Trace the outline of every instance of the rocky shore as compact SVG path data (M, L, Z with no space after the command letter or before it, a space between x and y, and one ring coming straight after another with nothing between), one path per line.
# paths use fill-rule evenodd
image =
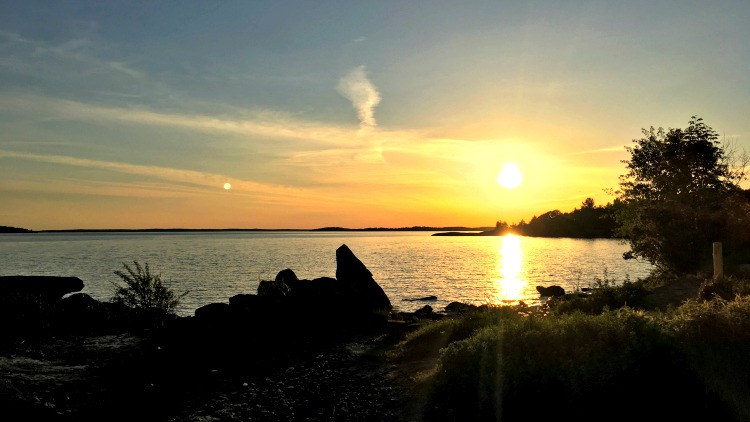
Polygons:
M197 309L194 316L180 317L151 309L135 309L111 302L100 302L81 292L84 283L75 277L0 277L0 420L7 421L302 421L421 421L425 411L414 381L429 362L401 362L393 352L407 333L424 324L478 307L454 302L438 313L427 304L413 313L395 312L388 298L367 269L344 244L336 251L337 265L336 276L300 281L291 269L281 270L275 279L261 282L256 292L235 294L227 303L213 303ZM673 283L668 291L654 291L645 302L651 308L665 308L697 295L699 282ZM559 296L561 288L539 286L540 295ZM429 303L434 297L428 296L414 299Z
M408 378L386 354L418 322L442 317L428 306L415 313L394 313L389 300L369 271L344 244L336 251L337 265L336 277L299 281L292 270L281 270L275 279L261 282L256 293L240 293L225 303L213 303L197 309L192 317L179 317L154 310L131 309L115 303L100 302L80 292L84 284L75 277L0 277L0 318L4 319L0 344L0 412L3 420L99 421L104 420L202 421L231 420L347 420L409 420Z

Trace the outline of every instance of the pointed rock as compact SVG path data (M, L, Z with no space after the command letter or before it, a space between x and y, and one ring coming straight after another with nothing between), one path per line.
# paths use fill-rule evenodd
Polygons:
M336 250L336 258L337 264L336 275L336 279L341 282L346 284L352 291L354 297L362 308L373 311L387 311L392 309L391 302L381 287L374 279L371 272L365 266L353 253L345 243Z

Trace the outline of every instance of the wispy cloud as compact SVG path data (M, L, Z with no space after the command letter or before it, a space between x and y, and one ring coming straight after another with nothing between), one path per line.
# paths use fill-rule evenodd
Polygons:
M21 159L48 163L106 170L115 172L148 177L191 185L216 188L223 185L230 178L224 175L211 173L157 166L148 166L106 161L95 160L66 156L30 153L0 150L0 159L5 158ZM280 186L245 181L241 184L248 189L263 192L279 192Z
M108 171L142 177L149 180L135 180L128 182L115 182L108 180L56 180L53 191L47 183L23 181L15 181L6 187L33 189L35 191L60 193L60 188L70 193L111 196L146 197L171 197L201 195L212 192L221 192L225 182L230 181L232 194L247 197L257 204L284 204L298 206L304 203L321 200L332 203L356 203L358 199L333 193L324 193L319 190L233 178L222 174L158 166L151 166L87 159L61 155L53 155L19 152L0 149L0 161L4 158L25 160Z
M625 152L626 145L621 145L614 147L608 147L596 149L581 151L573 152L569 155L576 155L595 154L602 153L621 152Z
M353 106L357 111L360 122L360 127L363 129L377 126L374 114L375 108L381 100L381 96L373 84L368 78L365 71L365 66L360 66L353 69L339 80L337 87L339 94L351 101Z
M131 67L127 62L118 60L108 60L99 56L98 51L102 47L86 38L71 39L61 43L55 43L26 38L19 34L6 31L0 31L0 46L7 52L14 52L14 58L10 60L5 53L6 58L0 61L0 65L19 73L27 73L31 72L59 78L61 72L66 71L78 75L90 75L92 71L97 72L125 75L130 78L140 79L144 76L142 72Z
M351 131L341 128L293 118L285 114L268 111L257 112L250 116L241 116L235 117L180 113L164 113L141 108L110 107L74 101L28 95L7 97L0 98L0 110L20 110L42 115L46 118L91 121L125 122L140 125L161 126L198 131L260 136L272 138L293 138L330 144L347 143L353 135Z

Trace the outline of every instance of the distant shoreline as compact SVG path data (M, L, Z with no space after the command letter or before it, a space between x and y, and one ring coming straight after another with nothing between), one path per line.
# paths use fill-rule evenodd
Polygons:
M9 227L4 227L0 229L0 233L105 233L128 232L227 232L279 232L283 231L310 232L370 232L393 231L454 231L483 232L493 228L487 227L438 227L415 226L411 227L391 228L380 227L360 228L327 227L311 229L272 229L250 228L199 229L177 228L158 228L136 229L67 229L45 230L32 230Z

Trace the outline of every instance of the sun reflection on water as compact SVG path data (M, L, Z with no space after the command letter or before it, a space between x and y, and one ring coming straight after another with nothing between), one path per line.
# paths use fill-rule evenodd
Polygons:
M497 266L499 277L496 281L497 293L497 300L502 303L516 302L524 298L523 293L527 283L522 277L523 267L523 252L521 246L521 239L517 236L509 234L502 237L501 242L501 247L498 251L498 262Z

